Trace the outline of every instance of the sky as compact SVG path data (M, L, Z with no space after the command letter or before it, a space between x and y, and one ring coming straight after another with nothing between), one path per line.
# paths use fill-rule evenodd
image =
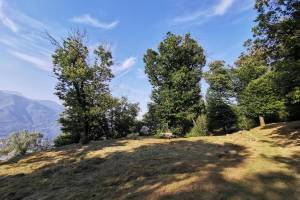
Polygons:
M138 0L42 0L0 0L0 90L17 91L30 98L51 100L61 103L53 93L56 82L52 72L51 54L55 51L46 36L47 32L59 40L65 37L74 29L86 30L88 37L88 46L91 51L100 44L104 45L112 51L114 62L112 69L115 77L109 85L114 96L126 96L130 101L139 103L141 109L140 116L147 111L147 104L150 100L151 86L144 72L143 56L148 48L156 50L160 42L165 36L168 31L182 35L189 32L205 50L208 63L216 59L225 61L228 65L232 65L240 53L244 50L243 45L244 41L252 36L251 30L253 26L256 13L254 9L254 0ZM206 91L208 85L202 82L202 94Z

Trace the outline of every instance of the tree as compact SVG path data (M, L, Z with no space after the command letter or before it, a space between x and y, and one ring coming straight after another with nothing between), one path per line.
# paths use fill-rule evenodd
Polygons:
M159 128L160 124L158 116L159 116L155 108L156 108L155 104L153 103L149 103L148 106L148 112L145 113L142 120L144 123L149 129L150 134L156 134L156 132Z
M225 62L223 61L217 60L210 63L208 72L205 73L205 78L208 83L209 83L210 90L216 94L220 100L226 102L230 101L230 99L233 95L233 83L231 77L231 70L226 68L225 67Z
M43 136L41 133L36 132L32 132L32 133L26 130L18 132L16 132L11 134L7 140L7 142L3 149L1 149L0 153L5 154L11 153L12 152L15 156L24 155L29 151L33 152L38 150L40 145L39 143Z
M246 88L241 98L241 104L246 110L247 116L258 119L260 117L264 124L264 117L271 121L277 120L286 116L285 105L284 101L278 94L277 88L273 84L272 80L274 79L274 75L271 71L259 78L252 81L249 84Z
M282 96L288 108L291 119L296 119L300 117L300 100L299 96L300 90L299 88L300 84L300 36L299 32L300 6L300 2L297 0L256 0L256 5L255 7L258 13L256 20L257 25L253 28L254 38L254 44L264 50L267 60L275 74L273 81L278 89L278 95Z
M117 138L126 136L127 134L131 132L131 133L135 131L133 129L137 123L136 119L139 109L138 104L130 103L128 102L127 98L123 97L120 99L115 99L113 107L109 111L108 115L109 123L109 134L107 134L108 137L113 138Z
M209 88L206 95L207 106L207 110L208 126L210 131L217 130L222 128L225 133L227 133L231 127L235 124L237 120L234 112L231 105L231 99L233 95L233 85L231 77L231 70L226 68L224 61L217 60L209 64L209 71L205 75L206 80L209 84Z
M54 40L57 48L53 55L54 73L58 80L55 93L63 103L65 107L65 110L62 115L60 121L63 127L63 131L71 134L75 142L81 141L81 143L85 144L91 139L96 137L100 134L104 134L104 130L99 130L99 124L105 124L105 114L109 108L111 103L111 97L108 85L108 83L113 76L110 68L113 64L112 60L112 56L110 52L105 50L103 46L99 46L94 52L95 59L93 63L88 62L89 51L85 42L85 35L79 32L76 32L68 37L60 44Z
M197 117L198 118L194 121L194 125L190 132L185 136L189 137L202 136L206 136L208 133L208 126L207 119L206 115L202 114L201 115Z
M144 57L145 67L145 71L148 76L149 80L153 87L152 96L153 106L152 110L155 110L155 114L158 119L160 127L166 126L176 134L183 134L187 133L193 124L191 119L195 119L202 111L204 106L200 92L200 82L202 74L202 69L205 64L205 58L202 47L188 34L183 37L173 34L169 32L164 40L160 44L157 51L150 49L148 49Z
M235 67L232 71L233 86L234 88L235 96L237 99L239 101L242 94L245 89L251 81L256 79L263 75L267 72L268 68L267 66L268 66L264 56L264 52L260 49L255 48L250 40L246 41L245 45L248 49L246 52L241 54L238 59L235 63Z

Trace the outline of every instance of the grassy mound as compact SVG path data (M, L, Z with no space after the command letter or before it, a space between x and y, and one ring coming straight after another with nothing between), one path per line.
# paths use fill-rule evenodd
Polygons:
M272 124L262 129L258 128L225 136L213 136L189 138L167 139L141 138L93 142L86 146L71 145L51 151L35 153L14 161L4 163L0 163L0 195L1 199L125 199L273 199L299 199L300 195L300 121L296 122Z

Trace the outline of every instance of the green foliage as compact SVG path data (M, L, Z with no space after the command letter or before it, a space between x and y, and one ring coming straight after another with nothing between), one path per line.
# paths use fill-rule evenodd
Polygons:
M263 116L272 120L281 120L286 117L286 113L285 102L278 96L278 92L276 86L275 88L272 81L274 77L274 73L270 72L255 80L251 81L245 90L241 98L241 105L245 108L247 116L254 118L258 118L259 116Z
M258 78L267 72L267 64L263 55L263 54L262 50L256 49L249 44L248 49L249 48L247 53L241 55L235 63L236 68L233 69L232 74L235 96L236 96L238 101L239 101L242 94L245 89L250 82Z
M167 124L173 133L178 134L185 134L192 126L192 119L199 115L203 111L204 105L200 92L200 82L202 74L202 69L205 64L205 58L203 50L194 39L191 38L190 33L182 37L168 32L166 37L160 44L157 51L150 49L148 49L144 57L145 67L145 71L148 76L149 80L153 87L152 95L151 97L153 102L148 112L153 112L146 117L157 117L158 125L152 125L152 128L160 129L163 124Z
M254 43L256 47L263 49L267 60L272 69L275 74L273 81L278 91L277 95L280 95L286 104L290 119L299 119L300 115L300 105L298 96L293 96L300 85L300 45L299 22L299 18L300 2L297 0L282 0L278 1L272 0L256 0L256 9L258 13L256 20L257 24L253 29L254 37L255 38Z
M222 131L226 133L230 131L236 123L237 121L237 117L231 105L227 104L223 99L219 97L219 94L211 90L209 88L206 96L207 102L207 111L208 125L208 129L211 131L218 131L222 128Z
M210 89L214 94L215 96L216 94L221 101L221 99L225 102L229 101L230 97L232 97L233 89L233 83L231 77L231 70L225 67L225 63L224 61L216 60L218 61L214 61L209 64L209 71L205 73L205 78L208 83L209 83Z
M255 40L255 44L260 47L262 47L270 62L275 62L283 59L286 60L295 60L299 59L300 42L299 27L299 14L300 4L298 0L256 0L256 4L255 7L258 13L256 20L257 24L253 29Z
M109 88L109 82L113 76L111 70L111 66L113 65L111 52L106 50L102 45L95 50L93 56L89 55L89 51L85 41L86 37L81 32L77 32L65 39L62 44L54 40L57 49L53 55L54 73L58 80L55 93L63 102L65 109L61 116L60 121L62 125L62 131L67 134L58 137L56 143L60 145L80 142L84 144L91 140L97 140L104 136L113 138L126 136L131 130L138 112L138 105L128 103L126 99L117 99L112 97ZM94 61L90 62L90 57L94 57Z
M113 65L111 53L105 50L103 46L99 46L94 52L95 61L89 64L88 59L89 51L85 42L85 36L79 32L77 32L73 35L71 35L65 39L61 45L57 43L57 49L53 55L54 73L58 80L56 87L56 95L64 102L65 110L60 121L63 127L63 132L68 132L75 135L73 138L79 139L83 144L88 142L92 138L105 134L104 132L98 129L99 120L103 120L104 116L110 105L111 100L108 85L108 83L113 76L110 67Z
M139 111L139 109L138 104L133 104L128 102L128 100L124 97L120 99L114 99L114 103L112 109L110 109L107 116L108 116L109 122L109 127L107 136L111 138L117 138L126 136L128 133L132 133L136 131L137 130L134 130L137 123L136 118Z
M152 135L156 134L157 132L160 128L159 120L157 116L158 116L158 112L157 114L155 107L156 109L155 104L151 103L149 103L148 106L148 112L144 114L143 119L144 125L148 127L149 129L149 133Z
M32 133L26 130L18 132L16 132L11 134L7 140L7 143L0 153L5 154L12 153L16 156L20 156L25 155L28 151L33 152L39 150L39 140L44 136L40 133L36 132L32 132Z
M189 137L204 136L208 135L208 126L207 119L206 115L202 114L201 115L197 117L196 121L194 121L194 126L191 130L186 136Z
M75 142L73 141L76 141L76 139L74 139L72 134L66 133L64 133L60 135L55 138L54 143L55 146L58 147L71 144Z
M230 69L225 68L223 61L215 61L209 64L209 70L206 74L205 77L210 86L208 90L206 95L207 109L208 127L210 131L222 129L224 132L228 132L233 127L237 120L235 113L230 103L230 99L233 94L233 83L231 77Z
M235 106L234 109L235 113L237 117L237 128L240 130L249 130L257 125L256 121L253 118L247 117L246 112L242 106Z

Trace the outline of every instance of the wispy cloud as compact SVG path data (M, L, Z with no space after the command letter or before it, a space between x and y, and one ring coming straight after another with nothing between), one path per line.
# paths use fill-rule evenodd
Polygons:
M42 59L35 56L20 52L11 50L12 51L9 51L10 54L26 62L33 64L37 67L44 70L49 71L51 70L50 65L51 67L51 62L46 59Z
M108 29L107 30L115 28L118 25L119 21L115 20L111 22L104 22L97 19L87 14L83 14L85 15L77 16L76 16L69 20L75 23L83 24L91 26L98 28L104 29Z
M5 9L6 5L4 1L5 0L0 0L0 21L1 23L12 31L15 32L19 31L18 30L17 24L11 19L9 18L5 12L6 8Z
M189 13L189 14L177 17L172 20L173 24L184 23L190 22L194 22L201 23L206 21L210 18L217 16L221 16L227 13L228 11L232 6L236 0L219 0L219 2L215 5L206 9L203 10L203 8L194 12Z
M115 74L119 74L123 72L128 72L128 70L132 68L136 63L136 57L130 57L126 59L122 62L122 63L114 65L112 68L113 73Z
M234 0L222 0L219 2L220 3L215 6L213 15L218 16L224 15L227 11L232 5L234 2Z
M49 47L50 43L45 37L45 33L50 27L45 25L44 23L21 12L8 4L8 1L0 0L0 28L1 28L1 24L5 25L2 28L6 28L14 33L4 32L0 32L0 44L6 45L7 52L13 56L17 59L24 61L31 64L36 67L42 69L46 71L51 71L51 65L50 56L51 52Z

